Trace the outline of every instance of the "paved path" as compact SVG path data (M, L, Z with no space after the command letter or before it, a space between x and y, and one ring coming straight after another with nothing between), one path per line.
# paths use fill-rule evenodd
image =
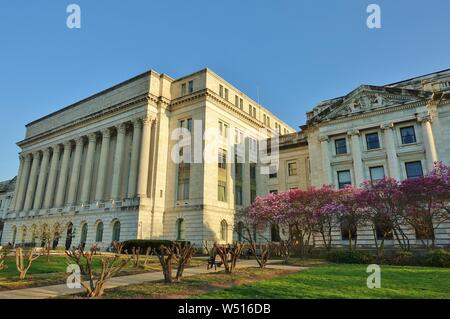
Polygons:
M14 290L0 291L0 299L42 299L75 294L85 291L82 289L70 289L64 284L60 284L58 285L47 286L41 287L20 289ZM163 275L161 271L155 271L140 274L115 277L108 281L105 285L105 289L130 285L163 280ZM186 268L183 273L183 277L209 273L214 271L207 271L205 266L200 267ZM270 261L266 268L299 271L306 269L305 267L300 267L284 265L280 265L272 264L280 261ZM252 260L243 260L238 262L237 268L256 267L257 265L256 261ZM218 268L218 271L223 270L223 268Z

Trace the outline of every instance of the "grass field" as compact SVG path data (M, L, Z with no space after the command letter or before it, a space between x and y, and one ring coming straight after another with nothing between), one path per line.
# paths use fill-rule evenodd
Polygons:
M381 266L381 289L368 289L366 283L367 275L365 265L332 264L323 266L314 267L301 272L222 290L209 292L195 297L201 298L237 299L252 298L260 299L269 298L343 298L428 298L450 298L450 269L438 268Z

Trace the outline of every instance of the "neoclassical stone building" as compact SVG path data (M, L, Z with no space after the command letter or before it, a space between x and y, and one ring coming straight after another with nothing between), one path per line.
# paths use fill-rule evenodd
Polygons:
M55 246L66 247L82 243L98 245L104 249L114 240L158 238L187 239L202 247L203 240L225 242L232 241L235 212L250 204L255 197L267 193L267 184L257 172L259 168L258 160L251 157L251 149L257 147L257 141L266 139L273 134L290 133L296 131L209 69L205 69L177 80L152 70L28 124L25 139L17 144L21 149L19 170L14 199L7 214L2 243L22 243L34 241L36 226L43 223L50 225L60 222L61 239ZM194 138L192 148L199 147L202 151L209 143L201 138L206 130L220 128L219 147L213 148L215 163L176 163L171 156L177 140L173 135L175 128L185 128ZM243 164L233 164L227 159L232 151L226 142L233 135L233 143L246 146L241 156ZM223 163L217 163L218 158L225 158ZM259 132L266 127L267 133Z
M102 247L108 246L112 240L142 238L187 239L201 247L204 241L230 242L238 236L233 230L236 212L248 206L257 195L322 185L341 187L349 184L358 185L367 179L376 180L388 175L398 179L413 178L427 173L435 161L450 162L450 69L383 86L363 85L344 96L322 102L307 114L307 122L298 133L267 110L211 71L206 69L176 80L152 70L27 125L26 138L17 144L21 147L20 167L13 200L7 213L2 242L30 242L36 223L64 223L64 233L58 246L96 243ZM211 153L220 161L199 163L175 162L172 155L178 140L173 135L175 128L184 128L194 138L191 148L205 150L212 141L195 138L212 128L219 131ZM252 151L258 148L259 142L279 134L279 166L268 174L262 174L260 168L264 166ZM442 225L436 235L438 245L450 245L450 226ZM366 229L357 229L359 245L373 244L372 234ZM334 246L347 244L339 228L332 234ZM244 152L233 152L237 145L244 145ZM415 237L414 230L408 230L411 239ZM228 159L234 153L234 163Z

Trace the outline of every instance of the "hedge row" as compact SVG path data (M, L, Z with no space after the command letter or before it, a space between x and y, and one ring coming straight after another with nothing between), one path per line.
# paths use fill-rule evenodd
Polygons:
M404 266L419 266L442 267L450 267L450 252L443 249L430 250L424 255L418 255L411 252L403 251L390 255L383 256L382 258L378 258L373 254L367 252L359 251L340 250L332 251L324 255L326 260L337 263L362 264L370 264L374 263Z

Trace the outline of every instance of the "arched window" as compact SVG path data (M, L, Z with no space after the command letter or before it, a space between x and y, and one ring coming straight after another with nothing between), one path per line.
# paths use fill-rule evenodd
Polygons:
M180 218L176 221L176 239L179 240L183 240L184 238L184 219Z
M99 221L101 222L98 222L96 230L96 242L102 242L103 240L103 222Z
M17 234L17 228L18 227L14 226L12 228L12 244L14 247L15 243Z
M120 221L115 221L113 225L113 230L112 241L120 241L120 230L121 226Z
M238 242L243 242L244 223L242 221L237 224L237 232Z
M21 243L24 244L26 240L27 232L27 227L25 226L22 227L22 232Z
M80 244L85 244L87 239L88 226L87 223L83 223L81 230Z
M66 237L66 241L65 246L66 250L70 249L72 243L73 235L73 225L70 221L67 226Z
M228 225L226 221L227 220L222 220L221 223L221 230L220 235L221 240L227 242L228 240Z

